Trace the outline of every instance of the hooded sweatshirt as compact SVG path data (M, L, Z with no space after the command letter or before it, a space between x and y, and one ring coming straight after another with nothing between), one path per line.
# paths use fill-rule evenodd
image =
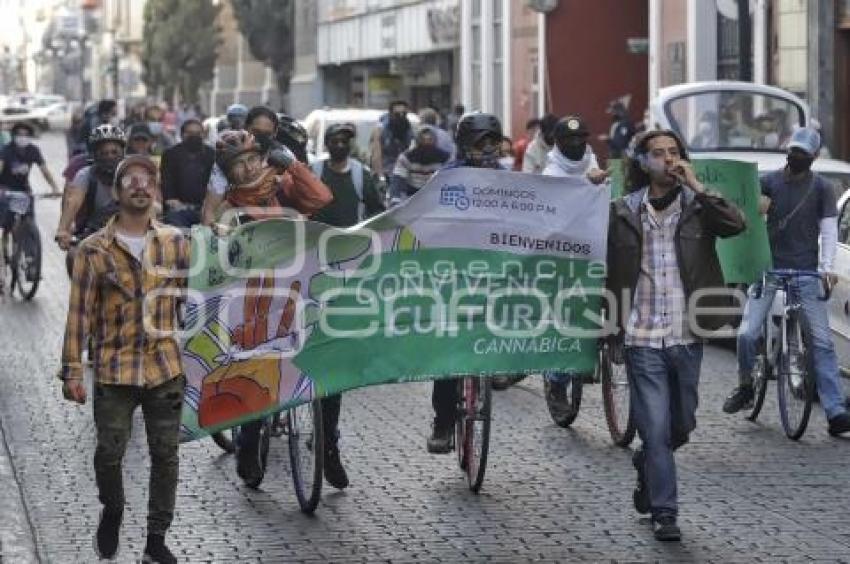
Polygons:
M578 161L574 161L567 158L556 146L548 153L546 166L542 173L543 175L561 177L585 177L589 171L599 168L597 160L592 148L588 145L585 153L582 159Z

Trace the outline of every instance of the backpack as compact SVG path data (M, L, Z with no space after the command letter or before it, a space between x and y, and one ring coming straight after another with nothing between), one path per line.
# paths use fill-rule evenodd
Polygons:
M96 198L98 187L98 181L93 169L90 168L87 188L83 204L75 222L77 234L82 236L92 233L104 227L110 218L118 212L118 207L117 202L113 202L100 210L96 209Z
M363 193L364 189L366 170L362 163L349 157L348 162L355 190L358 200L358 221L364 221L366 213ZM317 178L321 179L324 169L324 165L327 159L322 159L313 162L311 167Z

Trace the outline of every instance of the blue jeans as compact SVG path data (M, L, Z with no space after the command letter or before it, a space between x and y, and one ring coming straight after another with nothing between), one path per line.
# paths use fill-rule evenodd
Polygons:
M828 419L845 412L845 399L840 380L839 369L829 326L826 303L818 299L822 294L821 284L819 280L807 277L798 279L792 285L792 291L799 292L802 316L802 327L808 337L808 343L812 356L818 394ZM778 286L769 279L758 300L754 296L755 285L750 288L749 298L745 307L737 338L737 351L739 371L742 386L752 384L751 373L754 365L758 342L762 335L764 322L769 311Z
M626 347L625 353L630 383L632 413L642 445L636 459L643 467L652 515L656 517L662 514L676 515L678 511L675 461L673 454L675 450L688 442L690 433L696 426L695 414L698 403L698 385L703 349L702 344L690 344L657 349L645 347Z
M574 373L550 372L544 372L543 377L548 381L554 383L566 383L572 378L579 375Z

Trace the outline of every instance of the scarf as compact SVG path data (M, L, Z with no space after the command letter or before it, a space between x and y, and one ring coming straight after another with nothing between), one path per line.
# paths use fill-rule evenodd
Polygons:
M592 149L589 144L582 159L578 161L574 161L567 158L556 146L548 153L547 158L546 174L564 177L585 176L589 170L591 163L594 159L594 154Z

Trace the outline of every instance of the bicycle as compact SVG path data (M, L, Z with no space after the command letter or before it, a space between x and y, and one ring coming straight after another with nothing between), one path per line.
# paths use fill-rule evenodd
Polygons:
M760 340L752 373L754 394L753 405L746 417L751 421L755 422L763 406L769 380L777 379L777 396L782 426L787 437L793 440L801 438L808 424L816 389L806 336L803 331L800 319L802 305L794 281L804 277L813 277L822 280L824 294L819 300L824 301L829 299L831 291L822 273L811 271L779 269L765 272L754 297L758 299L766 286L769 278L773 278L778 286L769 311L765 318L762 336Z
M5 285L5 271L7 266L10 273L9 295L13 294L16 287L23 299L29 301L35 296L41 279L42 255L40 234L34 218L34 197L30 193L0 189L0 198L5 198L12 220L8 230L3 225L2 248L0 255L0 295L2 295Z
M457 453L459 467L466 473L469 489L476 494L482 488L488 458L492 410L492 385L489 377L466 376L461 378L459 383L460 391L458 406L458 414L455 424L455 436L454 447Z
M612 440L616 446L625 447L630 445L636 435L636 427L631 413L630 390L627 369L626 365L622 358L622 352L617 356L606 338L600 341L598 352L597 380L602 382L603 404L607 426Z

